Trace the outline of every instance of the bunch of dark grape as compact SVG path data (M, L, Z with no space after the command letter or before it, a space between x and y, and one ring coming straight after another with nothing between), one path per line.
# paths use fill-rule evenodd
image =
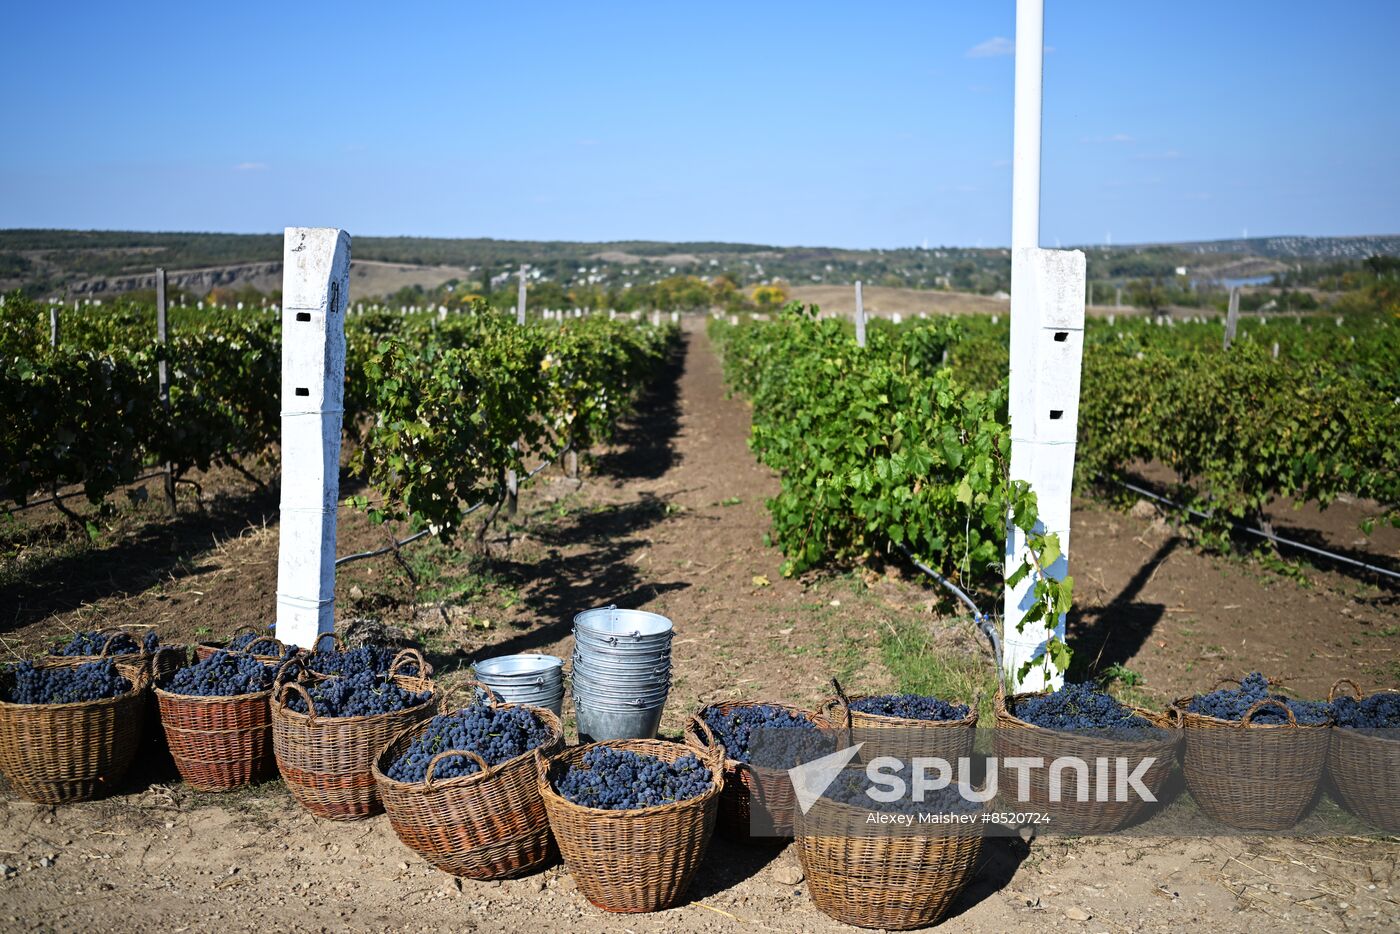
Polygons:
M21 662L12 669L4 700L17 704L62 704L113 698L132 690L131 682L119 673L111 660L98 660L73 667L55 666L37 667L30 662Z
M225 648L229 651L268 656L277 655L282 655L283 650L274 637L256 632L246 632L238 635L228 642Z
M1365 730L1400 730L1400 692L1379 692L1358 700L1346 696L1338 698L1329 705L1336 725L1340 727Z
M1137 735L1150 734L1155 730L1151 723L1106 693L1097 689L1093 683L1067 683L1055 691L1020 700L1012 712L1017 718L1043 728L1059 731L1112 731L1127 738Z
M861 698L850 703L851 711L903 719L930 721L962 720L968 716L970 709L967 705L949 703L936 697L907 694L888 694Z
M450 714L435 716L426 729L388 769L387 777L402 782L424 782L428 763L440 752L455 749L472 750L493 767L536 748L550 739L550 730L536 715L521 707L501 708L477 703ZM478 764L466 756L451 756L440 761L434 771L434 781L475 774L481 770Z
M705 709L704 720L730 759L772 769L788 769L826 754L834 749L834 741L808 719L772 705L759 704L732 708L727 713L713 707Z
M712 785L712 772L692 754L684 755L671 764L654 756L599 745L585 753L582 762L571 766L555 785L556 790L567 799L582 806L610 810L628 810L658 806L698 797Z
M822 793L822 798L874 812L911 814L934 813L946 814L975 812L982 809L982 804L965 799L955 785L940 789L922 791L922 800L914 800L913 766L907 763L895 772L883 771L882 775L896 776L903 781L904 794L894 801L882 801L870 796L869 791L886 794L892 787L883 780L879 783L872 782L864 768L843 770Z
M107 650L108 655L120 655L144 653L153 654L159 646L159 636L153 631L147 631L142 638L140 646L131 635L124 633L114 634L95 631L77 632L68 643L56 653L63 656L101 656L110 637L111 643Z
M1328 722L1331 714L1328 703L1290 699L1283 695L1269 692L1269 682L1261 673L1255 672L1243 679L1238 689L1223 688L1210 693L1193 697L1188 706L1189 711L1229 721L1239 721L1254 704L1265 699L1271 699L1286 705L1300 724L1320 724ZM1250 722L1269 724L1286 723L1288 719L1285 713L1273 704L1260 708Z
M345 650L323 649L313 653L307 661L308 668L321 674L342 675L368 671L379 674L387 673L397 653L394 649L377 646L364 646ZM418 675L416 663L405 662L396 673L411 676Z
M317 716L330 718L368 716L404 710L427 701L431 696L431 691L414 692L403 689L386 676L368 669L361 670L303 684L312 698ZM293 711L304 714L308 712L304 698L299 693L287 692L286 705Z
M195 696L218 697L233 697L264 691L271 687L275 669L248 654L219 650L203 660L175 672L162 687L170 693Z

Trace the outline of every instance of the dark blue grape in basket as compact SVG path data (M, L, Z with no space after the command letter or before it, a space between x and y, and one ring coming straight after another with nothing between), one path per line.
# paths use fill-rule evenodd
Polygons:
M30 662L20 662L10 670L10 677L5 679L4 701L17 704L61 704L100 700L119 696L131 690L132 684L116 668L111 660L98 660L73 667L59 666L36 666Z
M478 702L453 713L434 717L423 732L388 768L387 777L400 782L422 782L425 778L427 766L436 755L447 750L462 749L477 753L491 766L498 765L545 744L552 737L548 726L532 712L521 707L501 708ZM479 765L467 756L449 756L440 761L433 771L434 781L475 774L480 771Z
M565 798L582 806L608 810L629 810L654 807L695 798L702 794L712 785L712 772L694 754L687 754L670 763L658 757L605 746L599 746L586 751L581 763L573 764L556 783L555 788Z

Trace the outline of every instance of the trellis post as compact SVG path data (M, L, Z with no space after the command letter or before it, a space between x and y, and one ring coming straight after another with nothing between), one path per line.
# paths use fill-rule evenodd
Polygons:
M858 279L855 284L855 332L857 345L863 349L866 345L866 318L863 303L862 282Z
M1040 249L1039 242L1042 71L1043 55L1043 0L1018 0L1016 14L1015 107L1013 149L1012 279L1010 325L1010 387L1011 479L1028 481L1038 500L1038 532L1058 534L1062 554L1045 572L1060 580L1068 573L1070 502L1076 439L1086 291L1086 262L1084 252ZM1015 587L1004 587L1003 673L1015 690L1031 691L1061 686L1064 677L1035 663L1025 679L1018 678L1024 662L1043 658L1049 634L1041 621L1028 624L1025 633L1016 630L1033 603L1033 575L1028 575ZM1026 549L1025 536L1009 521L1004 564L1008 574L1021 564ZM1064 639L1064 615L1055 622L1055 636Z
M334 571L345 360L344 318L348 302L351 237L340 229L291 227L285 230L282 320L282 470L276 637L287 645L311 647L320 633L334 629Z
M1240 288L1236 286L1230 289L1223 345L1223 349L1228 350L1236 337L1240 308Z
M158 362L158 392L160 404L168 419L171 409L168 359L167 280L165 268L157 268L155 274L157 325L157 334L160 356ZM168 507L173 514L177 508L173 470L173 464L167 460L165 464L164 493Z

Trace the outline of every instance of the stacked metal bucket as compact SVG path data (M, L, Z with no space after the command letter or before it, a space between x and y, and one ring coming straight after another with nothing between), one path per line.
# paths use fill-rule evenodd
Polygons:
M582 612L575 617L572 689L580 742L655 737L671 682L672 621L656 613L607 607Z
M474 666L476 679L494 691L506 702L532 705L549 709L557 715L562 716L564 686L563 679L563 660L556 656L536 654L519 654L502 656L477 662Z

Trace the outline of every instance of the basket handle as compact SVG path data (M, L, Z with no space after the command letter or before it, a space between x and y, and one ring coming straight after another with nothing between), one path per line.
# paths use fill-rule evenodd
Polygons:
M457 704L457 695L464 690L470 689L472 693L468 704L476 702L475 690L479 690L485 693L492 707L503 705L505 701L492 689L484 683L474 679L466 679L451 686L447 689L451 704Z
M1246 726L1251 724L1253 716L1264 707L1271 705L1285 711L1290 726L1297 726L1297 720L1292 710L1283 702L1270 698L1264 698L1253 704L1240 720L1241 726Z
M233 630L229 637L228 641L231 641L238 636L246 632L256 633L260 630L255 626L250 624L244 624Z
M1211 690L1213 691L1218 689L1225 685L1230 684L1240 687L1241 683L1239 679L1226 677L1217 680Z
M853 726L853 717L849 698L836 677L832 676L831 683L836 695L845 711L845 723L848 745L854 745Z
M142 645L141 641L131 634L128 630L122 628L118 628L108 631L99 655L106 658L109 654L113 643L119 636L125 636L133 641L137 648L137 653L142 655L141 649Z
M294 655L279 665L274 675L273 682L274 686L294 680L292 674L293 667L300 670L300 675L305 675L308 671L304 657L300 655Z
M390 664L388 672L389 677L397 676L399 667L403 664L410 663L416 664L418 669L417 678L426 681L433 671L426 661L421 653L415 648L409 647L398 652Z
M431 790L433 784L434 772L438 763L445 758L460 757L468 758L476 762L481 770L480 774L484 777L489 777L492 772L492 767L486 763L483 757L474 751L463 749L451 749L436 754L429 762L425 770L424 791Z
M1328 698L1329 703L1336 700L1338 696L1338 689L1345 684L1351 687L1351 697L1358 701L1362 699L1362 694L1356 682L1349 678L1341 678L1334 683L1329 691Z
M322 640L328 637L332 640L332 651L337 652L344 652L346 647L344 641L338 634L333 631L327 631L318 634L313 643L311 650L313 654L320 651L319 647Z
M313 723L318 716L310 694L301 683L294 681L288 681L281 684L277 692L277 702L280 707L286 707L286 695L289 690L300 694L307 704L308 722Z
M702 717L697 714L689 716L688 726L693 725L697 734L703 739L706 747L710 749L723 748L718 742L713 734L712 730Z

